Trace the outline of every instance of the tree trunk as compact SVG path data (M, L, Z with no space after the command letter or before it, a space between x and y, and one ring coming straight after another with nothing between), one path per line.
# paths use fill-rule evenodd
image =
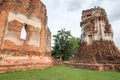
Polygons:
M62 61L62 56L60 56L60 61Z

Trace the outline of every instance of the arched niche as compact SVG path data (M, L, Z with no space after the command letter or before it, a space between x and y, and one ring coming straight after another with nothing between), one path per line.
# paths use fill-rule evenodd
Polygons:
M20 39L26 40L27 34L25 27L23 25L23 28L21 30Z

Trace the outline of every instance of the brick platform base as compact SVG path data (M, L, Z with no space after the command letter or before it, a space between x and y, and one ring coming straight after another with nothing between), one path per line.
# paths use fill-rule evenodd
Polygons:
M24 51L24 55L22 52L16 51L2 51L0 55L0 72L12 71L17 70L23 70L32 69L41 68L45 68L49 67L53 65L53 61L51 56L50 55L50 54L51 53L44 53L45 54L46 54L47 55L40 55L41 54L43 53L41 53L39 53L40 54L34 52L33 53L25 52ZM8 52L11 54L6 53ZM47 54L49 54L48 56Z
M89 64L85 63L87 64L83 63L76 63L64 62L64 64L70 67L77 68L85 69L96 70L101 71L105 70L116 71L120 71L120 64L91 64L87 63Z

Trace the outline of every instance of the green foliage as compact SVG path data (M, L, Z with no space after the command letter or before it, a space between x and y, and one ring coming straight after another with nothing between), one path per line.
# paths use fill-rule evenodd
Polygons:
M69 41L71 37L72 39L72 36L70 32L71 31L65 31L65 29L62 29L58 31L57 34L58 35L53 35L54 39L54 45L56 46L53 47L52 56L56 58L59 58L61 60L65 60L69 59L70 56L72 56L70 50L73 48L71 47L72 45Z
M72 46L72 49L70 50L72 55L74 55L75 54L77 50L80 45L80 38L77 38L73 37L71 38L70 38L69 42Z
M4 73L0 73L0 80L120 80L120 73L118 72L102 71L98 72L100 71L83 70L82 69L70 68L63 66L55 66L50 68L44 69L37 69L25 71L10 72Z
M54 37L54 45L56 46L53 47L52 56L55 58L59 58L61 60L68 60L73 57L73 56L77 49L80 43L80 38L76 38L72 36L70 31L65 31L65 29L62 29L57 32L57 35L52 36Z

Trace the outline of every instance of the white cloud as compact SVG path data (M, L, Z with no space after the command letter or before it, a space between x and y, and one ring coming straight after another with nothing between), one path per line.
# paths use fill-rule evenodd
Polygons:
M112 26L114 33L114 37L116 44L120 43L120 38L118 35L119 35L120 29L119 31L120 25L119 27L120 21L120 11L119 7L120 3L120 0L113 0L115 1L111 0L42 0L46 6L47 8L48 21L48 25L53 35L57 33L57 31L61 29L62 28L66 28L66 30L71 30L72 35L76 37L80 37L81 31L80 25L81 17L82 10L89 9L95 6L99 6L104 8L106 11L108 15L108 17ZM118 45L116 45L120 47L120 44Z
M113 28L112 26L113 29L114 35L114 40L117 46L120 48L120 18L119 20L113 21L112 24Z
M84 3L84 0L70 0L68 1L67 2L68 6L67 7L68 11L75 11L81 8L82 7L82 3Z

